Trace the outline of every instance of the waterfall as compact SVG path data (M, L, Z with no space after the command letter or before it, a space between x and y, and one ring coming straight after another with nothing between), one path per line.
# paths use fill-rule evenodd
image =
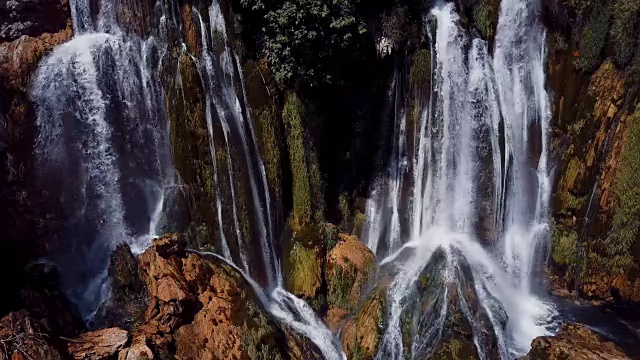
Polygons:
M74 301L78 303L85 318L90 319L108 295L107 267L111 250L120 242L128 242L134 252L141 252L150 244L160 220L166 189L173 185L174 179L163 94L159 76L157 56L163 45L155 38L125 37L115 21L115 10L111 4L102 2L95 27L88 1L72 1L72 16L76 33L72 40L58 47L39 64L32 87L31 95L36 105L38 134L35 151L41 181L59 184L52 196L59 196L59 204L64 217L63 241L67 242L64 253L58 256L64 283Z
M537 269L536 264L544 259L540 253L549 236L548 218L550 190L547 140L551 111L545 87L545 32L540 22L540 5L538 1L518 0L502 0L493 57L485 40L468 37L453 3L438 4L427 17L435 23L435 31L428 32L432 53L432 87L429 99L423 103L414 143L417 147L410 176L399 175L397 149L404 144L406 135L397 116L390 169L392 176L375 184L367 208L368 221L364 241L381 259L380 267L393 270L393 279L388 287L387 324L376 359L421 358L431 356L440 344L453 336L448 325L452 321L466 321L472 330L471 339L481 360L497 356L506 359L520 356L528 352L532 338L554 332L554 308L534 293L531 285ZM396 203L411 212L407 235L398 240L397 209ZM394 189L401 188L408 179L412 180L413 190L402 202L395 198ZM477 224L486 217L492 225L492 234L478 230ZM387 185L391 204L385 207L380 192ZM429 279L426 291L418 289L424 276ZM407 331L407 315L412 326ZM481 201L489 194L492 201Z

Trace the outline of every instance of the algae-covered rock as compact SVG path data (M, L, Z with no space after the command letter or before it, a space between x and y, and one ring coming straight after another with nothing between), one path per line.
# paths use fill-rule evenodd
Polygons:
M321 260L318 248L308 248L299 243L295 243L293 246L288 258L290 271L289 271L287 280L288 289L297 296L311 298L315 297L321 287L322 281L322 258Z
M326 279L328 290L328 305L333 308L340 308L349 311L353 309L360 299L363 288L366 284L373 272L375 263L375 258L372 252L361 242L354 236L341 234L339 242L335 246L327 255L326 272Z
M363 360L372 359L376 354L385 329L384 323L387 313L386 287L378 287L366 301L355 318L350 320L344 325L341 338L343 349L349 359L358 359Z

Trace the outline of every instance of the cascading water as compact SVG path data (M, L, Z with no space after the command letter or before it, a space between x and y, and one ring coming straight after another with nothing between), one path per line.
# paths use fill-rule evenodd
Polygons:
M502 0L493 59L488 52L488 45L483 39L470 39L461 25L453 3L439 4L429 14L428 29L435 20L435 34L429 34L432 50L432 87L429 98L423 103L414 159L397 159L396 145L404 143L405 131L396 131L388 187L392 204L387 206L380 192L386 185L377 183L366 211L370 217L365 241L381 260L381 268L391 270L394 278L388 286L387 324L376 359L422 358L432 355L442 343L461 335L455 332L456 323L466 322L472 330L471 340L480 358L511 358L527 353L532 338L552 332L554 309L532 293L532 282L548 233L547 215L550 192L547 152L547 134L550 115L549 101L544 85L545 33L539 22L540 3L527 0ZM407 236L399 240L395 214L401 211L409 213ZM394 198L394 189L403 187L402 181L412 181L413 191L400 201ZM477 230L485 208L491 209L491 232ZM412 160L412 176L397 177L398 165ZM397 127L402 130L403 119L396 117ZM484 205L485 193L491 194L491 201ZM392 208L399 203L406 209Z
M36 152L42 181L58 181L60 201L66 224L62 237L70 243L58 259L65 284L86 318L91 318L100 304L107 298L108 288L107 267L110 251L120 242L128 242L134 252L142 251L149 245L160 219L165 190L172 185L174 178L163 95L159 77L157 55L163 45L153 35L145 40L124 35L115 21L115 9L107 2L102 2L96 21L91 16L89 1L71 1L72 14L76 35L72 40L58 47L39 65L32 88L32 97L37 106L38 133Z
M66 285L88 320L108 297L107 265L110 254L116 244L126 240L135 252L141 252L149 245L162 214L166 187L173 185L174 178L168 132L167 100L160 77L170 52L169 43L177 38L181 54L189 57L196 65L205 95L204 103L213 171L213 181L219 241L224 259L231 264L240 263L239 269L252 285L266 308L273 316L306 336L315 343L327 359L343 359L340 344L308 304L282 289L281 267L275 247L266 174L252 126L239 62L230 45L220 4L214 0L208 7L209 29L197 8L191 10L200 29L202 51L197 55L190 53L178 30L182 25L174 4L157 3L154 10L159 16L159 26L145 39L121 29L117 19L117 4L109 0L101 0L97 9L91 9L96 3L85 0L75 0L71 5L76 36L69 42L60 46L40 64L32 93L38 109L38 132L37 151L42 178L65 172L61 188L63 209L70 220L65 235L73 243L68 256L76 261L61 260L62 274L67 278ZM264 268L250 261L250 239L244 238L240 228L238 194L243 181L247 181ZM176 83L184 101L184 85L178 64ZM266 273L266 291L252 277ZM229 221L233 224L231 233L222 225ZM235 239L238 251L234 255L230 245Z

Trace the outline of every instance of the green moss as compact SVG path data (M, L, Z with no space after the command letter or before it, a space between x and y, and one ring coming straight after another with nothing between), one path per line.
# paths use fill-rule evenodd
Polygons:
M291 292L297 295L312 298L316 296L317 292L321 285L321 265L319 257L315 250L307 248L298 242L295 242L288 257L290 271L287 281L288 287Z
M366 215L360 211L356 211L355 219L354 234L360 236L362 233L366 219Z
M416 52L413 56L413 62L411 66L409 78L410 80L410 84L413 89L426 89L429 87L431 79L431 54L429 50L421 49Z
M287 141L289 152L293 186L293 218L292 227L296 232L301 228L314 223L318 224L322 222L324 209L322 197L320 172L315 154L306 138L303 122L304 111L302 103L295 94L289 94L284 105L283 116L287 134Z
M282 185L281 176L281 160L280 155L282 151L282 144L280 138L278 115L276 105L270 104L256 111L256 116L258 120L259 136L262 147L262 155L265 167L268 182L277 199L281 198Z
M326 246L327 252L334 248L339 241L339 230L335 225L328 223L322 224L322 237Z
M493 40L495 33L496 26L498 18L498 9L495 1L485 0L478 5L474 7L473 14L473 19L476 27L479 31L481 35L484 39L489 41Z
M350 294L356 279L356 270L355 265L351 263L348 259L344 259L347 264L346 267L338 266L335 267L327 280L329 284L328 295L328 303L330 307L338 307L349 311L351 308Z
M553 230L552 257L556 263L566 266L571 266L576 265L578 253L578 236L574 229L568 229L562 225L555 224Z
M273 324L265 314L263 310L251 299L245 299L247 306L247 316L245 322L245 326L247 330L242 339L242 346L247 352L250 359L255 360L282 360L282 356L274 340L274 336L276 330Z
M612 228L605 241L604 251L611 271L621 270L626 271L636 266L633 260L632 249L638 238L638 232L640 228L640 106L635 113L627 119L629 123L623 150L620 156L620 160L612 187L616 202L615 207Z
M573 189L577 180L578 182L582 177L582 173L585 168L583 162L576 157L572 157L569 162L565 171L564 178L564 184L566 189Z

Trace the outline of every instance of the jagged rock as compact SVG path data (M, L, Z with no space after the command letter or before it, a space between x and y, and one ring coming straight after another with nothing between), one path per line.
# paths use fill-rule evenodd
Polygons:
M125 330L117 328L108 328L81 334L79 337L68 341L68 350L71 356L77 360L105 360L111 358L124 348L129 338L129 333Z
M556 336L544 336L536 338L532 342L532 347L530 351L522 360L562 360L566 359L579 360L606 360L611 359L622 360L630 358L623 353L621 349L612 343L607 342L583 325L573 323L563 324L561 332Z
M4 360L10 357L12 360L25 359L52 360L59 360L63 359L62 353L58 349L52 338L46 331L46 327L41 324L41 322L32 317L27 310L20 310L20 311L9 313L0 320L0 359Z
M151 303L147 311L145 323L131 331L145 336L149 341L149 348L162 359L175 357L183 359L219 359L226 358L245 359L260 356L276 359L298 358L295 353L316 354L314 350L271 319L254 294L250 285L236 269L214 256L206 256L186 251L183 237L171 234L155 241L152 247L140 255L139 262L143 278L149 289Z
M152 360L154 356L151 350L146 343L146 336L140 335L133 339L131 346L121 351L118 355L118 360Z
M67 23L69 8L69 0L48 0L40 1L18 0L11 0L0 3L0 41L11 41L24 35L31 36L35 36L45 33L53 33L65 28Z
M340 308L349 311L354 308L361 296L361 292L364 286L369 279L374 268L375 258L373 254L357 237L341 234L338 244L328 253L326 263L326 280L328 288L328 303L331 308Z

